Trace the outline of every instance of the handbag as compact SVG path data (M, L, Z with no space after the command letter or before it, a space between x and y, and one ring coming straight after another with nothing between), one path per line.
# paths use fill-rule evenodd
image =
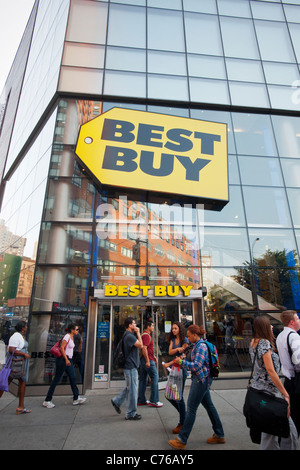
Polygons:
M181 401L183 392L183 375L182 370L179 365L177 366L176 367L174 363L173 366L170 372L166 386L165 393L165 397L169 400Z
M253 361L251 375L249 380L248 387L243 408L243 413L246 419L247 427L256 432L262 432L285 438L289 437L290 431L289 422L287 416L288 404L285 399L280 398L267 391L255 389L251 387L251 383L257 352L257 347Z
M6 363L0 372L0 390L3 391L8 392L9 390L9 378L11 370L11 364L13 356L14 353L8 357Z
M17 356L16 356L12 358L11 367L10 378L15 379L19 379L26 375L26 358Z
M50 349L50 353L52 353L55 357L59 358L62 357L61 349L61 345L63 338L63 336L58 342L54 344L54 346ZM70 337L67 343L67 345L70 340Z

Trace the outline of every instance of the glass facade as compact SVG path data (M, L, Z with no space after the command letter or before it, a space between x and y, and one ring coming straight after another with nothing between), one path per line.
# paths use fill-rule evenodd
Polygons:
M131 314L141 323L152 314L157 322L156 341L161 361L166 357L166 323L178 318L187 322L197 319L196 304L181 301L151 305L98 302L94 318L91 309L91 290L101 291L107 285L171 286L173 296L178 285L192 285L194 290L207 288L202 304L208 336L218 347L223 372L249 372L248 348L254 315L267 313L278 332L280 312L287 308L300 312L299 255L300 229L300 132L298 87L300 82L299 69L300 1L178 0L59 1L40 3L18 111L6 164L5 189L0 213L1 255L0 296L1 314L0 337L5 342L18 318L29 318L30 373L29 384L48 385L53 377L54 361L49 352L70 321L77 321L81 328L81 343L78 347L77 377L79 384L85 381L87 349L94 351L91 372L94 381L118 380L120 373L110 368L111 351L116 343L124 316ZM74 153L80 126L114 107L119 107L228 124L229 202L219 213L189 205L179 197L150 199L146 195L115 187L102 186L87 174ZM92 342L88 338L92 325L96 332Z

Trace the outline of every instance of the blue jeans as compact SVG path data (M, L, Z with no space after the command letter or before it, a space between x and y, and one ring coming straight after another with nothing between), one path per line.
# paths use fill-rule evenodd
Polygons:
M127 418L135 416L137 408L137 401L138 379L138 372L136 368L131 369L123 369L126 385L119 395L113 398L113 402L120 408L126 398L126 409L127 411L126 416Z
M187 414L182 428L177 438L183 443L186 444L193 427L196 417L197 410L200 404L202 404L206 410L211 421L214 433L218 437L224 437L224 431L217 411L211 399L210 392L211 379L207 378L203 383L199 381L194 374L192 378L190 390L187 403Z
M168 399L168 400L176 409L179 413L179 424L183 424L185 419L186 413L186 409L185 402L183 396L182 397L181 401L177 401ZM182 393L184 392L184 388L187 376L187 372L186 369L184 369L182 370L183 374L183 380Z
M79 391L76 384L76 378L74 369L73 360L69 358L71 365L67 366L64 357L59 357L61 358L56 358L56 371L55 376L51 384L47 394L46 401L51 401L56 387L60 381L65 371L68 376L70 381L70 385L73 393L73 400L77 400L79 395Z
M151 379L151 386L150 403L156 403L159 401L158 382L158 374L155 362L151 360L149 369L146 366L145 358L141 358L140 365L139 393L138 398L138 403L141 404L147 402L145 394L148 380L148 374Z

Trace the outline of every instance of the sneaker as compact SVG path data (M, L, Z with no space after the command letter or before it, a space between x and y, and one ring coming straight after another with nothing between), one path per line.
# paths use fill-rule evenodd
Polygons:
M212 444L222 444L226 442L225 438L223 437L217 437L214 433L212 437L207 439L207 443Z
M80 405L84 403L85 403L86 399L87 398L82 397L78 397L78 399L73 401L73 405L75 406L76 405Z
M170 446L174 449L184 450L186 446L186 444L184 444L177 438L173 439L175 440L169 440L168 442Z
M111 402L113 406L118 414L121 414L121 410L119 406L114 403L113 399L111 399Z
M137 406L143 406L151 404L150 403L149 399L148 401L147 399L146 402L141 403L137 403Z
M53 408L56 406L51 402L53 401L44 401L42 405L42 406L51 409L49 408Z
M126 417L124 418L127 420L139 420L143 417L139 414L135 414L134 416Z
M181 430L183 425L179 423L172 431L173 434L179 434Z
M149 406L156 407L158 408L163 406L163 403L159 402L154 403L150 402L149 401Z

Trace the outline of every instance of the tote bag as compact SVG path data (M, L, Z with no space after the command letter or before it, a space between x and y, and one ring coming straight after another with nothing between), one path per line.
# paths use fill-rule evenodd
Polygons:
M243 413L246 419L246 424L249 428L259 432L262 432L285 438L289 437L290 433L289 420L288 422L287 414L288 404L285 399L280 398L264 390L258 390L251 387L251 383L257 352L257 346L252 366L252 369L244 404L243 409Z
M62 357L61 349L60 349L63 338L62 338L50 349L50 353L52 353L55 357L59 358ZM68 344L70 340L70 338L67 343Z
M8 392L9 390L9 386L8 381L11 371L11 364L13 356L13 354L9 356L6 362L6 363L0 372L0 390L3 391Z
M182 370L179 365L178 367L173 364L173 366L169 375L165 391L165 397L170 400L180 401L182 399L183 389L183 375Z

